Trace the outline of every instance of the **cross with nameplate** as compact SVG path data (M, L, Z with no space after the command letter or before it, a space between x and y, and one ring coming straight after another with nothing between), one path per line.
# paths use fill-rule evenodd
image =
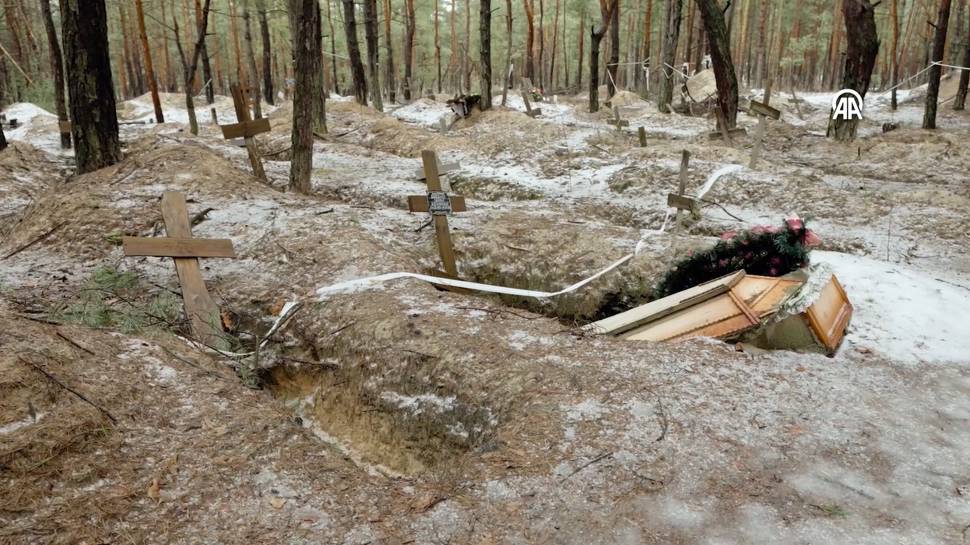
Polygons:
M456 212L463 212L467 210L464 197L459 195L450 196L443 190L438 170L438 161L434 151L424 150L422 154L425 175L428 191L427 195L408 196L408 206L410 212L422 212L431 214L434 225L439 252L444 268L445 277L457 278L458 272L448 222L448 216Z
M185 311L195 338L211 347L221 347L225 344L223 339L219 309L207 291L200 269L199 258L236 258L231 239L197 239L192 237L190 221L185 196L178 192L165 192L161 201L163 219L165 224L167 237L123 237L122 241L125 257L139 256L170 257L174 259L184 302Z

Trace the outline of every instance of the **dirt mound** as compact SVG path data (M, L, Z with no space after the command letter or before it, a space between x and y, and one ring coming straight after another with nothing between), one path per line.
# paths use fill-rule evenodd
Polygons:
M7 149L0 153L0 222L0 236L4 237L14 228L26 209L63 176L63 163L41 150L29 144L15 141L9 143Z

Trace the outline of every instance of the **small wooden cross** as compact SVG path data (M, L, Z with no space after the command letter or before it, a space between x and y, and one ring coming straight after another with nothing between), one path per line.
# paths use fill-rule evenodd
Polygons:
M746 130L744 128L738 127L728 130L727 127L727 121L723 111L721 109L719 104L716 104L714 109L716 118L716 131L709 133L709 138L714 139L723 138L728 144L733 146L733 136L742 136L746 134Z
M254 136L258 134L270 131L269 118L252 119L250 114L247 94L237 82L230 86L238 123L234 124L221 126L222 132L225 139L229 140L240 137L244 138L245 144L253 170L254 175L264 181L267 179Z
M621 119L619 108L618 106L613 106L612 110L614 115L614 118L608 120L608 123L616 126L619 131L625 126L629 126L629 121Z
M437 169L439 177L447 175L455 171L459 170L460 166L459 162L454 162L442 163L439 158L437 161ZM422 181L426 179L425 170L423 167L416 170L415 174L416 180Z
M207 291L201 272L198 257L211 257L236 258L231 240L225 239L192 239L190 222L184 194L177 192L165 192L161 201L163 219L165 224L167 237L142 238L138 237L122 237L124 254L129 257L139 256L170 257L174 259L183 297L185 310L194 336L209 347L224 347L219 309Z
M426 181L428 189L428 195L408 196L408 206L410 212L426 212L431 214L435 229L439 252L445 271L445 277L457 278L458 272L448 222L448 215L454 212L463 212L467 210L464 197L458 195L450 197L442 188L438 170L438 161L434 151L424 150L422 156Z
M767 129L767 122L768 118L779 120L782 112L763 103L751 100L749 106L749 113L757 116L759 120L755 135L755 142L752 150L749 167L755 169L759 159L763 142Z
M537 108L533 109L530 101L528 97L532 90L533 86L531 80L528 78L522 78L522 87L521 94L526 110L526 114L530 117L534 118L538 116L542 115L541 108Z
M686 196L686 186L689 166L690 152L686 150L682 150L682 158L679 176L678 192L668 194L667 205L676 208L678 218L681 210L687 210L693 215L699 215L699 206L696 199Z

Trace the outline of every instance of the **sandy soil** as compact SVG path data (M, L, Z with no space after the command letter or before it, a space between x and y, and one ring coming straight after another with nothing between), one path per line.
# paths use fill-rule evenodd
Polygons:
M799 111L781 95L782 122L771 123L761 166L749 169L750 136L730 144L709 137L712 119L657 113L652 104L625 93L617 103L631 126L621 132L606 124L607 113L586 114L583 97L549 97L539 119L528 118L520 99L438 130L446 105L425 98L382 114L340 98L328 102L330 134L316 142L311 196L286 192L290 106L268 107L273 131L258 138L270 183L251 177L245 151L225 141L200 107L201 135L189 136L179 96L165 97L167 124L124 125L125 161L83 177L68 174L71 153L57 150L56 124L34 106L18 105L24 125L0 164L0 543L698 543L960 543L970 522L970 427L970 342L959 328L970 319L968 188L970 117L943 108L938 132L912 128L920 104L906 101L896 114L874 105L859 141L847 146L824 139L825 94L799 94ZM730 229L777 222L792 212L807 216L825 244L815 259L833 266L857 308L853 326L835 358L785 352L748 354L713 340L663 346L582 335L576 326L647 299L658 276L680 257ZM177 284L170 260L122 257L119 237L163 234L158 197L170 189L185 192L196 223L194 236L232 238L239 259L202 261L208 287L232 317L234 350L253 351L285 301L301 301L300 310L254 357L225 357L194 345L171 303ZM425 217L407 213L405 196L426 190L415 174L422 148L461 164L446 180L468 199L469 211L451 218L461 274L472 281L551 291L585 278L640 246L643 251L627 265L569 296L543 301L442 292L410 280L319 298L319 287L387 272L423 270L437 266L437 251ZM675 217L666 206L684 148L692 153L688 191L706 190L702 218ZM121 105L122 118L135 121L150 115L150 102L142 97ZM77 323L93 306L109 316L99 325ZM222 98L215 104L220 122L232 121L231 104ZM877 129L886 117L902 121L902 128L884 135ZM637 147L636 129L646 127L649 145ZM105 285L105 270L128 280Z

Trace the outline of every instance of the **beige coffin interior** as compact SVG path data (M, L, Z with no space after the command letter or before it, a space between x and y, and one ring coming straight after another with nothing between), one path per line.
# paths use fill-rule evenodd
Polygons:
M588 329L630 340L676 341L697 337L712 337L726 340L741 339L763 348L803 349L834 353L840 344L852 313L852 307L837 279L832 275L809 308L802 313L785 316L775 316L788 298L797 292L806 282L795 275L777 278L752 275L740 271L652 302L591 324Z

